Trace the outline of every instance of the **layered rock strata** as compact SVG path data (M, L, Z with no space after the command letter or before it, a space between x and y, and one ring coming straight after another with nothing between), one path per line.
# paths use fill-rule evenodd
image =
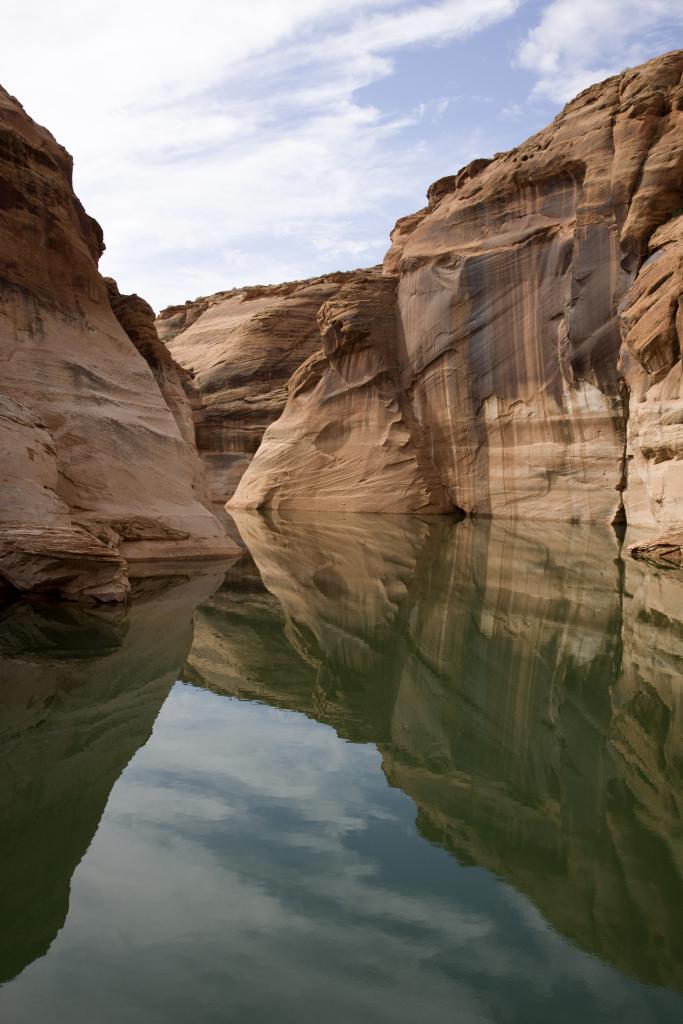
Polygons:
M388 284L379 303L376 274L359 274L326 299L318 314L322 337L316 344L307 319L306 344L317 348L292 377L283 414L267 431L232 500L235 507L313 507L341 510L437 511L458 508L469 514L545 520L628 521L647 529L681 521L678 440L680 393L679 297L682 287L676 214L683 206L683 53L677 50L582 91L548 127L512 151L476 161L430 186L427 207L397 221L383 268ZM162 314L179 327L171 352L187 367L211 359L211 371L196 383L202 403L211 401L212 379L240 378L242 358L217 313L226 300L217 295L204 312L191 305ZM260 401L261 385L252 377L239 397L245 411L252 402L259 408L258 433L273 410ZM215 328L202 344L198 326L213 308ZM214 404L216 437L220 431L225 395ZM224 422L235 432L241 413L236 407ZM218 490L226 496L238 473L224 478ZM191 355L182 351L183 337L194 340ZM198 317L186 330L180 321Z
M157 331L173 356L190 374L183 382L193 409L197 447L205 465L211 498L222 504L233 494L241 477L259 447L265 429L282 414L287 398L287 382L300 365L320 348L317 314L322 305L355 276L353 272L333 274L309 280L267 287L249 287L215 294L163 310L156 322Z
M309 357L288 382L288 401L281 418L268 429L248 473L229 507L271 507L393 512L446 512L451 506L428 450L426 438L400 381L394 278L370 274L357 276L321 307L318 317L323 349Z
M189 431L183 433L171 386L163 395L155 377L153 351L137 349L112 311L106 285L96 266L103 249L102 230L84 211L72 189L72 159L47 131L33 122L15 99L0 89L0 356L3 366L0 400L0 575L21 591L42 591L91 600L122 600L128 592L127 563L163 559L230 556L235 549L197 491L201 468ZM171 360L158 349L167 369Z

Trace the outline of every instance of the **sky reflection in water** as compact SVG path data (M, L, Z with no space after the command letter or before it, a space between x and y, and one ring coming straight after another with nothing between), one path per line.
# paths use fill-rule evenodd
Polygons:
M210 597L219 581L199 578L142 595L127 615L16 605L0 618L0 800L4 824L0 844L0 1015L11 1022L300 1021L568 1021L669 1022L683 1018L683 839L681 834L683 578L622 560L610 530L562 527L522 531L497 525L365 516L272 520L242 515L237 522L251 551Z

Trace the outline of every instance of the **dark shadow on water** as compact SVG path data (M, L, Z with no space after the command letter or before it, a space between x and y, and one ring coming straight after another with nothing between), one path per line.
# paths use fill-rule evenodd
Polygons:
M199 577L193 580L162 585L156 580L152 599L142 597L128 609L84 610L69 604L18 602L5 607L0 617L0 964L0 984L9 980L48 950L67 917L71 877L94 836L113 785L137 749L148 740L155 719L186 658L192 642L194 609L218 586L222 577Z

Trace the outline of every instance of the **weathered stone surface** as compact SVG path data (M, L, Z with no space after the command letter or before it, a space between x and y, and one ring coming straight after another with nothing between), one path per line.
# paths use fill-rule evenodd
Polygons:
M626 413L617 362L620 341L616 304L632 282L652 232L680 205L683 176L683 113L678 107L683 56L679 51L587 89L561 112L551 125L519 147L434 195L428 212L390 259L399 272L398 300L404 338L403 380L430 441L433 457L454 503L471 513L514 517L610 521L619 515Z
M322 304L337 292L343 282L353 278L353 273L337 273L310 280L268 287L252 287L224 292L161 311L155 326L176 361L191 374L184 382L194 413L197 447L205 465L212 500L223 504L232 494L260 444L265 428L281 414L287 397L287 382L300 365L321 346L316 317Z
M56 493L59 479L58 459L54 439L44 422L35 419L28 408L0 393L0 576L16 590L56 594L73 599L89 599L103 601L119 601L125 599L129 591L125 562L121 556L73 521L68 507Z
M683 216L679 215L657 230L650 241L650 255L620 305L620 319L623 343L619 365L629 388L628 442L627 449L627 485L624 495L626 518L631 526L661 529L683 523L683 365L681 361L681 344L683 340Z
M118 321L152 371L162 396L173 416L184 440L194 448L195 444L194 426L192 412L185 389L187 383L191 378L190 373L174 361L167 348L159 338L155 325L155 312L146 301L136 294L126 295L121 294L115 281L111 278L105 278L110 305Z
M394 278L359 274L322 307L318 316L323 349L309 358L294 375L288 385L289 397L283 416L266 431L261 446L228 506L333 509L344 511L443 512L451 507L426 448L424 435L399 380Z
M101 229L84 211L71 187L72 159L47 131L34 123L16 100L0 88L0 357L4 369L0 389L5 403L0 411L1 445L13 455L3 462L0 506L1 573L21 589L51 589L66 596L121 600L127 592L125 564L117 550L123 540L129 543L125 560L137 559L136 541L172 543L173 558L200 551L206 556L226 556L235 552L216 519L192 491L199 463L194 448L183 435L148 366L115 318L97 263L103 248Z
M624 517L622 492L638 521L645 503L625 458L629 389L638 385L620 350L619 302L624 348L638 350L654 327L637 323L643 306L652 301L653 269L645 262L642 284L637 276L650 244L671 252L660 260L676 260L677 243L660 228L683 204L683 52L678 50L585 90L545 129L514 150L475 162L430 187L427 207L396 223L384 274L397 284L391 347L393 396L411 435L402 452L418 458L429 499L419 506L414 486L393 486L397 467L384 442L385 418L376 414L363 373L376 373L385 353L380 342L373 361L368 351L371 331L349 336L343 357L330 358L328 343L293 377L282 418L265 433L260 452L241 481L232 504L343 509L438 511L448 507L479 515L546 520L619 521ZM664 488L664 523L681 518L678 466L658 464L649 453L653 437L659 458L662 435L674 436L680 425L671 420L681 381L675 337L660 340L671 376L652 391L629 437L629 461L646 460L650 505ZM349 318L372 305L377 285L370 275L338 293L349 298ZM669 278L651 315L658 324L668 316L679 286ZM315 451L316 427L340 446L325 459ZM376 327L384 338L393 314L383 302ZM344 451L355 464L355 473L348 474ZM331 328L321 310L322 332ZM440 479L439 498L431 481Z
M651 539L647 539L630 545L629 550L633 557L665 567L683 567L683 526L677 526Z

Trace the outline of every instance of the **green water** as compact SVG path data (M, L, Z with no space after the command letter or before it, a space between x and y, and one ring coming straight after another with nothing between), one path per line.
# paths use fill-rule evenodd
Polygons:
M681 1022L683 1013L683 576L622 559L614 533L595 528L460 523L361 516L270 520L244 515L237 522L250 551L226 576L144 582L129 611L19 603L0 611L0 1020L5 1024L147 1024L185 1022L559 1022Z

